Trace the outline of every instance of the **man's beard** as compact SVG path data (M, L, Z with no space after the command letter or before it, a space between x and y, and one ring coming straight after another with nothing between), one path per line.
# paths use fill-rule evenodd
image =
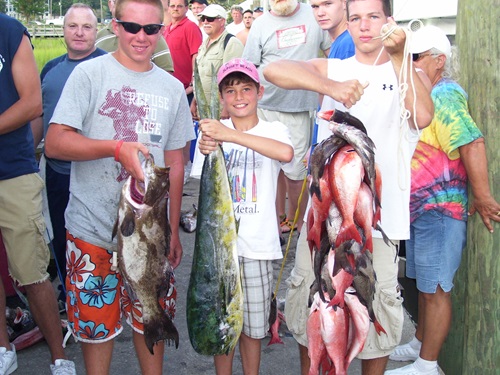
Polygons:
M272 11L279 16L287 16L293 13L297 7L298 3L298 0L287 0L276 3L276 0L270 0L270 4L271 8Z

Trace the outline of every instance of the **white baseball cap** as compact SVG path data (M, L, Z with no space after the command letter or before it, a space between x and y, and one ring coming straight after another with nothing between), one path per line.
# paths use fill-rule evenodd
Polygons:
M414 32L412 36L410 49L412 54L416 54L424 52L434 48L445 54L448 59L451 55L451 45L449 40L444 31L437 27L432 25L428 25L421 28Z
M200 14L199 12L198 17L205 16L205 17L218 18L222 18L227 19L227 12L221 5L215 4L209 4Z

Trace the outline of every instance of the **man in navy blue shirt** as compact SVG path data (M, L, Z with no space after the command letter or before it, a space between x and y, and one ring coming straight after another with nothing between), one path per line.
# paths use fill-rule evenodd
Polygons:
M41 73L43 109L43 115L32 121L32 127L35 138L35 148L41 140L42 136L46 135L51 118L67 79L75 67L82 62L108 53L104 50L94 47L97 35L97 18L91 7L85 4L78 3L72 5L65 14L63 31L65 43L67 47L67 53L49 61L44 67ZM64 214L69 198L69 186L71 162L44 157L45 161L45 177L48 205L53 232L52 246L62 286L64 287L66 275L66 232ZM65 293L61 292L59 300L65 301Z

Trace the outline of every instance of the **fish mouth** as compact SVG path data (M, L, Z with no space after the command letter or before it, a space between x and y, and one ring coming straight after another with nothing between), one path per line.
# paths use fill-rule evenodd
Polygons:
M328 111L323 111L318 113L317 116L318 118L323 119L327 121L330 121L333 117L335 110L326 110Z
M146 186L144 182L137 180L134 177L130 186L130 196L133 201L139 204L143 204L146 190Z

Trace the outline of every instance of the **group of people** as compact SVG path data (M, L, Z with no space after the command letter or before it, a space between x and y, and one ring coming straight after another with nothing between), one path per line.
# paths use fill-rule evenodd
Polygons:
M467 215L478 211L488 230L493 231L493 221L500 222L500 207L489 190L484 139L468 112L466 92L455 82L452 69L457 54L439 28L427 26L414 33L408 55L404 55L407 34L393 22L389 0L310 0L310 5L293 0L270 0L270 8L246 27L245 12L238 7L231 9L234 27L244 24L234 38L226 26L227 12L221 5L191 0L191 12L201 21L198 26L187 18L189 6L186 0L108 0L113 20L107 28L97 33L97 17L87 4L73 4L66 14L63 31L68 53L46 64L39 79L27 29L18 22L0 13L0 226L8 256L9 271L14 280L25 288L33 315L45 337L51 353L53 374L75 374L75 366L64 354L56 297L47 273L50 254L44 238L45 221L42 215L42 191L46 185L56 263L63 270L69 329L81 345L87 374L109 374L114 339L122 330L121 314L133 328L133 341L143 374L162 374L164 345L160 342L151 355L142 336L142 319L131 310L141 304L127 296L120 274L111 267L116 244L111 240L121 186L128 175L142 181L141 158L153 156L156 164L170 166L169 216L172 231L169 260L174 269L180 264L183 251L178 232L187 147L194 137L193 122L198 116L192 90L202 90L208 99L213 94L211 83L215 71L222 108L221 119L200 119L199 151L206 155L222 142L232 176L254 176L243 181L245 194L233 194L235 213L240 222L238 245L245 302L243 330L239 345L245 375L260 373L260 340L268 334L273 260L282 258L279 236L290 227L297 210L299 238L285 305L286 322L298 344L302 375L309 372L306 327L309 289L313 275L304 219L308 199L298 200L307 171L304 161L312 144L329 136L327 124L315 121L316 108L348 110L363 122L376 146L376 160L383 178L381 226L391 241L387 245L375 231L373 262L377 276L374 309L387 334L377 335L372 327L361 355L363 375L400 374L438 374L437 358L451 323L450 291L465 243ZM402 299L397 279L399 242L407 239L407 275L416 279L419 292L419 317L415 339L399 347L403 321ZM15 348L9 343L4 315L0 314L0 374L11 374L17 367ZM231 374L234 353L213 358L217 374ZM110 290L103 305L89 303L88 294L97 283ZM43 137L45 141L43 164L45 182L39 177L33 149ZM400 369L385 372L388 358L416 361ZM197 63L203 87L193 86L193 69ZM161 301L164 307L175 299L175 287ZM5 291L0 283L0 311L5 308ZM471 182L473 199L467 202L467 181ZM398 81L403 68L412 80ZM201 170L200 160L194 161L193 175ZM409 86L404 97L398 88L405 82ZM238 37L247 28L244 40Z

